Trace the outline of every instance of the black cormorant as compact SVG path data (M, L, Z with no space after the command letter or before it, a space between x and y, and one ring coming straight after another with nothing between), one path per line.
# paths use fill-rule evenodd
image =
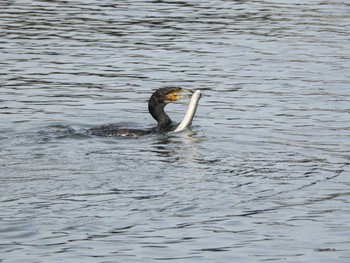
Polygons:
M148 129L142 129L122 128L115 124L99 126L89 129L90 133L94 135L114 137L115 136L135 136L133 137L156 133L177 132L181 131L190 126L196 111L201 94L200 90L189 90L178 87L167 87L158 89L153 93L148 102L148 109L152 117L159 123L156 127ZM182 98L191 98L187 111L181 123L177 124L173 122L164 110L165 106L169 103L178 100ZM193 95L179 95L183 92L189 92Z

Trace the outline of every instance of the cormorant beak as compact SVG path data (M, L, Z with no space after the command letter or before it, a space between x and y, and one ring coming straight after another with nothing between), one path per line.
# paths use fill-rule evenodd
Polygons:
M196 91L194 90L192 90L180 88L177 88L173 91L172 91L165 96L166 100L164 101L167 103L173 102L183 98L191 98L193 93ZM188 95L185 95L179 94L184 92L188 92L192 93Z

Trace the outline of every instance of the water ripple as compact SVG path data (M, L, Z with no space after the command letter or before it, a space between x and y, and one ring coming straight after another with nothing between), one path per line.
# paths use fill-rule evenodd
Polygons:
M258 261L349 262L350 197L349 116L350 107L348 86L350 63L348 4L344 1L282 1L277 4L273 1L132 1L19 1L1 1L0 124L0 191L1 216L0 221L0 262L51 261L116 262L150 262L156 260L182 262L254 262ZM153 90L168 84L203 89L203 95L191 130L179 134L148 136L134 139L96 138L85 133L86 129L100 124L117 123L147 128L155 124L147 110L147 100ZM166 107L173 120L181 120L187 101Z

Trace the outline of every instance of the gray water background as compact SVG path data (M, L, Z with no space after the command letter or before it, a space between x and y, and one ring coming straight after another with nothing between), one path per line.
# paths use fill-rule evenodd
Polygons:
M350 3L346 1L223 1L150 1L146 0L124 1L101 0L75 1L0 1L0 262L298 262L350 262L350 98ZM150 127L156 123L147 112L147 99L155 88L171 85L203 90L203 95L191 130L176 134L146 136L141 138L104 138L87 135L83 130L97 125L120 122L133 127ZM180 121L186 108L187 100L166 107L173 120Z

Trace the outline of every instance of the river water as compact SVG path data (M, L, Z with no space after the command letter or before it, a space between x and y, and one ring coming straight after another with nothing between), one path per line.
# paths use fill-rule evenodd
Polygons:
M261 262L350 262L350 42L349 2L343 0L240 1L94 0L87 1L11 0L0 3L0 262ZM156 123L147 112L147 100L154 89L173 85L202 90L203 94L192 128L179 134L154 135L137 138L107 138L88 135L83 130L94 126L119 122L132 127L150 127ZM185 100L166 107L171 118L180 122L189 101Z

